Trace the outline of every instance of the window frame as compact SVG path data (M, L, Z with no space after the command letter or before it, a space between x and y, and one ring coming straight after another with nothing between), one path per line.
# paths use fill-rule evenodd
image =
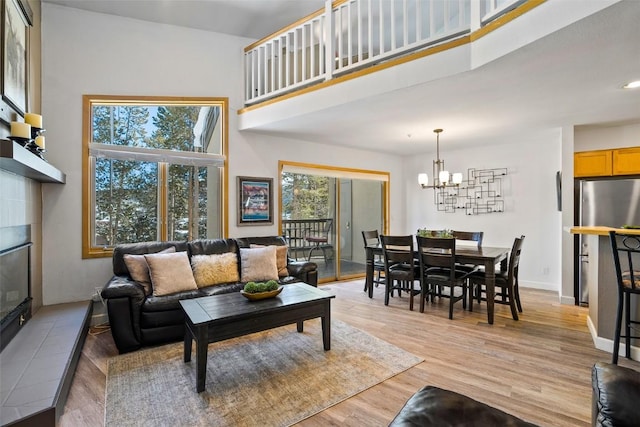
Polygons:
M221 174L220 190L220 222L222 237L227 237L229 228L228 213L228 105L228 97L182 97L160 96L130 96L108 95L83 95L82 144L82 259L111 257L113 253L113 247L96 246L93 242L92 233L92 213L95 209L95 185L93 178L90 155L90 150L92 139L92 108L94 104L107 105L152 105L177 106L200 105L215 105L220 107L222 111L221 154L224 158ZM158 205L161 209L165 201L161 195L166 198L166 190L163 192L159 184L158 188L159 194ZM159 177L168 170L169 163L158 162L159 172ZM161 220L161 236L165 234L166 224Z

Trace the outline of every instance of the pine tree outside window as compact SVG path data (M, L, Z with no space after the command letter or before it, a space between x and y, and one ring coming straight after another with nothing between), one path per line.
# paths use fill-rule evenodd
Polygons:
M87 94L84 98L83 133L83 258L110 256L113 247L118 244L149 241L188 240L199 238L218 238L226 235L226 173L227 98L191 98L92 96Z

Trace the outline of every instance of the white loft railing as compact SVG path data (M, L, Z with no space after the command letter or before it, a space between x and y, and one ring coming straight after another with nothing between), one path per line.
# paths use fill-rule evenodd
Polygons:
M480 27L524 2L526 0L341 0L333 2L327 0L325 8L250 46L245 49L245 105L251 105L303 87L326 81L355 70L378 63L458 37Z
M493 20L518 6L526 2L526 0L482 0L480 4L481 21L483 25Z

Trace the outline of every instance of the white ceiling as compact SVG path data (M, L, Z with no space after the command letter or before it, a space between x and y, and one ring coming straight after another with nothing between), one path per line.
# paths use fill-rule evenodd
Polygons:
M329 109L262 126L255 131L320 142L387 152L411 154L433 150L435 138L432 129L445 128L440 140L449 148L513 137L515 143L519 135L544 131L566 125L609 125L617 123L640 123L640 89L621 90L622 83L640 78L640 0L625 0L475 70ZM271 33L322 7L322 0L63 0L42 0L47 2L145 20L185 26L258 39Z
M52 3L102 13L132 18L159 23L169 24L228 34L255 39L260 39L324 7L324 0L42 0L46 3Z

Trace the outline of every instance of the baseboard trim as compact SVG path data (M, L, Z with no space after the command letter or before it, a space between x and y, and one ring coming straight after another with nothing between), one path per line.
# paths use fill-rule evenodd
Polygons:
M546 282L530 282L532 281L522 282L522 280L519 284L520 287L525 288L530 288L534 289L554 291L558 292L559 289L557 284L554 284Z
M560 299L560 303L564 305L575 305L575 297L569 296L561 296Z
M608 352L608 353L613 354L613 340L597 336L597 332L595 326L592 321L590 315L587 318L587 325L589 329L595 348ZM640 348L635 346L631 346L630 352L632 360L640 361ZM621 341L619 351L619 357L623 358L626 350L626 345Z

